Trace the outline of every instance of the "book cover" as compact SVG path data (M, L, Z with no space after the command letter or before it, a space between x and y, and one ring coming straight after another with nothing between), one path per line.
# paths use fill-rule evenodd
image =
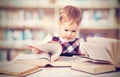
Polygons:
M19 63L8 62L4 62L0 64L0 73L9 75L20 76L25 76L33 73L41 70L41 69L36 66L31 65L27 65Z

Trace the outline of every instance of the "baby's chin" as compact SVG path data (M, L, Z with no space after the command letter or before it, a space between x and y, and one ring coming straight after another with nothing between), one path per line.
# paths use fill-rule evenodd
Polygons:
M67 42L68 41L72 41L74 39L69 38L65 38L63 39Z

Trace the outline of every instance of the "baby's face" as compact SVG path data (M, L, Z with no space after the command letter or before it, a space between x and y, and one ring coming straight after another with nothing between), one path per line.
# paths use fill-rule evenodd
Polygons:
M64 40L68 41L73 40L76 36L79 26L75 23L74 24L70 24L70 22L63 22L65 23L61 23L60 26L60 35Z

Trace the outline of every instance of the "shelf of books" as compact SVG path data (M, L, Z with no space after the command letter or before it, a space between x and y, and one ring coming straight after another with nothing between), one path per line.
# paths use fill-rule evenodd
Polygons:
M83 19L81 23L80 31L78 32L80 32L80 36L85 38L86 37L92 37L96 36L103 37L112 38L119 39L120 22L120 9L119 7L117 8L109 8L105 9L107 8L99 9L101 8L92 10L88 9L83 11Z
M58 8L64 7L64 6L68 4L76 6L81 9L82 9L83 13L82 21L80 25L80 29L79 34L80 32L80 37L84 38L88 37L92 37L96 36L103 37L112 38L119 39L119 35L117 34L119 34L120 24L120 1L118 0L113 0L115 1L111 0L107 1L108 0L92 0L94 1L86 0L64 0L64 2L61 0L57 0L56 3Z
M105 2L107 1L105 0L104 1L103 4L98 4L97 6L97 3L101 0L96 0L92 3L96 5L87 5L91 7L85 8L86 7L81 8L83 11L83 16L82 21L80 25L80 29L79 34L80 32L80 37L84 38L98 36L96 37L101 37L112 38L119 39L119 35L120 23L120 8L119 6L120 2L116 0L117 1L112 1L110 0L109 2ZM103 0L101 1L102 2ZM113 5L110 5L111 4Z
M54 15L55 15L54 11L54 7L52 3L52 0L44 0L46 1L38 0L32 0L28 1L22 0L2 0L0 3L0 37L0 61L9 60L10 60L14 57L15 57L18 52L19 51L23 52L27 52L31 51L27 48L27 44L30 43L40 43L40 42L48 33L52 33L52 29L49 27L53 27L54 29Z
M1 0L0 3L0 36L0 55L4 54L5 52L5 50L8 54L11 50L14 54L14 52L21 51L27 51L27 49L25 47L26 43L29 42L36 42L40 41L49 33L53 33L54 30L57 30L56 24L58 19L58 10L63 7L67 5L73 5L83 10L83 19L80 26L81 28L79 29L101 29L99 30L106 29L106 30L109 29L110 30L115 29L115 33L119 26L120 28L120 13L119 0L108 0L110 1L104 0L92 0L94 1L86 0L43 0L19 0ZM2 56L0 56L1 61L2 60ZM83 35L82 35L83 37L85 36ZM7 59L10 60L10 59L11 58ZM114 30L113 33L114 35Z
M85 39L85 40L89 37L103 37L108 38L119 39L119 29L81 29L79 30L80 36L81 37Z

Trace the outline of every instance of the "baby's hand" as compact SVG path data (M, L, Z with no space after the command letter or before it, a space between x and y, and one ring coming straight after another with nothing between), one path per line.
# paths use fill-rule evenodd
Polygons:
M38 54L41 52L40 50L30 45L29 46L30 50L31 49L33 53Z

